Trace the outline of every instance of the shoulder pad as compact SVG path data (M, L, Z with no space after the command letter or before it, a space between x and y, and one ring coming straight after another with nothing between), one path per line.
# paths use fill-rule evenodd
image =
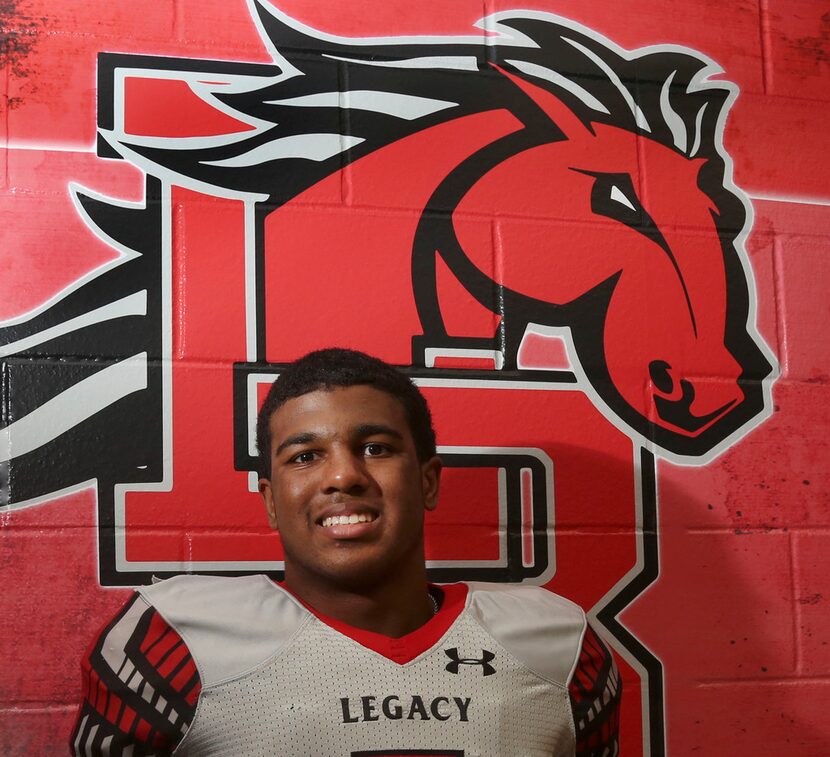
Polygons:
M584 611L579 606L560 596L539 587L532 586L470 582L467 612L511 654L531 671L550 682L564 687L569 684L578 659L587 623Z
M137 590L182 637L195 661L204 687L220 683L247 673L269 659L281 649L311 615L296 600L265 576L257 575L234 578L192 575L181 575Z

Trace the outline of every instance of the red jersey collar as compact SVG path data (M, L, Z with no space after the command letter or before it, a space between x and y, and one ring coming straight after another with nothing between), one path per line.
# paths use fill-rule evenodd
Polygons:
M440 585L430 584L430 589L434 596L443 596L438 612L421 627L401 637L395 638L357 628L321 613L291 592L282 584L278 585L289 593L321 621L339 633L345 635L361 645L401 665L411 661L435 645L459 616L465 605L468 589L467 584L459 584Z

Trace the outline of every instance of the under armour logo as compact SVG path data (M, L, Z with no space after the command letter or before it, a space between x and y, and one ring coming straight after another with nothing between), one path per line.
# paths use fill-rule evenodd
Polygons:
M483 670L483 675L486 676L496 673L495 668L489 663L495 658L495 654L487 650L482 650L483 655L481 659L475 658L460 658L458 652L457 648L444 649L445 654L452 660L446 666L446 670L454 674L458 674L460 665L481 665Z

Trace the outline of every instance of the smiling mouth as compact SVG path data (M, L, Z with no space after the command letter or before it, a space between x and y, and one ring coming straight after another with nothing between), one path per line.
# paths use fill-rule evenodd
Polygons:
M373 513L354 513L346 515L336 515L327 517L322 520L320 524L323 528L329 528L335 526L352 525L362 523L370 523L377 519L377 515Z

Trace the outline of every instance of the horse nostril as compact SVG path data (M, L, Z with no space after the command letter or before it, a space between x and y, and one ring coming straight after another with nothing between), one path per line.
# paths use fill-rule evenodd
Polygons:
M649 365L649 371L651 379L657 389L664 394L671 394L674 386L674 381L669 372L671 365L662 360L653 360Z

